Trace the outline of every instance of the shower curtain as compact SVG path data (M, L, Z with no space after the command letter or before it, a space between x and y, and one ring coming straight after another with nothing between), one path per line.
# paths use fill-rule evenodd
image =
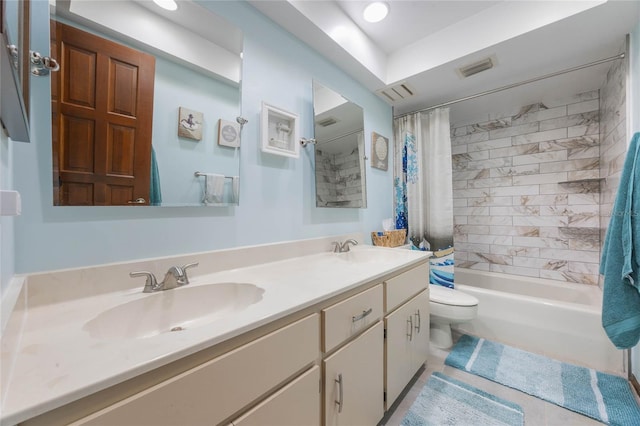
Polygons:
M417 245L424 239L430 243L431 250L439 250L451 247L453 243L453 211L451 149L449 117L448 107L424 113L415 113L394 120L395 152L394 176L396 229L408 229L407 233L412 242Z
M453 211L452 168L449 111L448 107L424 113L414 113L394 120L394 180L395 200L394 204L396 229L407 229L407 234L412 244L418 248L422 242L424 248L432 250L441 256L431 261L430 282L453 287Z

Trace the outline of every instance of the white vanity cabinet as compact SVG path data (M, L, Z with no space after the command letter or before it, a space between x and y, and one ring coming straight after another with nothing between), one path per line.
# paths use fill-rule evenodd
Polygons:
M394 270L383 269L360 280L306 306L302 305L253 329L105 388L24 420L20 425L154 425L295 426L376 425L427 358L429 325L428 264L420 263Z
M427 361L429 349L429 320L428 265L426 264L414 268L385 281L386 316L384 320L386 332L385 347L385 410L389 409L412 378L422 365Z
M289 379L304 368L313 364L317 357L319 348L319 314L313 314L264 336L214 359L112 405L74 423L80 425L175 425L218 424ZM266 410L265 418L270 418L276 424L285 424L288 417L287 411L277 412ZM315 382L315 392L306 398L315 398L316 404L319 399L319 382ZM320 424L319 414L310 424ZM254 418L258 419L260 415L256 414Z

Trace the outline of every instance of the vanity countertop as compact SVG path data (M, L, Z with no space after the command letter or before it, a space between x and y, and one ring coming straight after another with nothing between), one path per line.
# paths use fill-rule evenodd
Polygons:
M199 275L197 269L191 272L191 283L187 286L168 291L180 291L187 288L217 283L251 283L265 290L261 300L238 313L199 327L189 328L177 333L164 333L153 336L132 339L120 338L97 338L87 331L86 324L101 313L128 302L150 296L141 291L145 279L136 279L134 287L47 303L37 303L24 309L18 334L2 338L14 343L2 345L3 374L10 374L3 380L2 425L11 425L51 410L252 330L366 283L383 277L408 267L427 262L427 256L424 252L365 246L354 247L350 253L319 253ZM123 280L132 280L126 275Z

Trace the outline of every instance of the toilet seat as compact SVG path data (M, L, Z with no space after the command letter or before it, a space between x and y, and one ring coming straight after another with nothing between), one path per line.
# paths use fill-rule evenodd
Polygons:
M452 289L437 285L430 284L429 289L430 301L433 302L445 305L456 306L478 306L478 299L471 295Z

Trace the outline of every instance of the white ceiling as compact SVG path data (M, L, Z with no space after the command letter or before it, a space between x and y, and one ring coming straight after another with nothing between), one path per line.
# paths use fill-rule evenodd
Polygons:
M393 103L394 115L410 112L478 93L516 83L613 56L624 51L625 34L629 33L640 20L640 0L581 1L577 0L430 1L388 0L390 12L386 20L376 24L365 23L360 13L368 2L357 0L250 0L251 4L280 25L308 44L374 92L406 81L415 91L415 96ZM479 119L478 110L488 117L493 113L507 112L525 104L549 101L600 88L611 64L607 63L562 75L451 106L452 122L457 123ZM496 58L498 64L492 69L463 80L455 69L489 56Z

